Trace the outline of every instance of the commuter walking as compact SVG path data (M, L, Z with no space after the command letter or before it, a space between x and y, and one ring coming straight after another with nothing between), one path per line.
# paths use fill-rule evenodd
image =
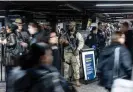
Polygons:
M30 22L28 26L28 30L31 36L31 37L30 41L28 45L30 46L34 43L41 42L55 44L53 43L58 43L54 41L55 39L54 38L50 38L50 31L49 33L47 29L47 31L45 30L41 30L41 28L38 23L34 22ZM52 39L54 40L51 40Z
M130 26L128 22L123 22L122 24L121 22L120 31L121 31L125 33L126 39L125 44L129 51L130 51L132 58L133 61L133 30L130 29Z
M53 57L52 54L52 50L50 46L44 43L33 43L30 50L27 54L28 55L23 55L21 59L23 58L23 60L21 60L21 64L22 69L26 69L26 74L21 74L22 76L15 81L13 82L15 83L9 83L13 85L8 85L9 89L10 89L14 90L12 91L9 90L8 92L41 92L74 92L76 91L71 91L68 86L69 85L65 79L61 76L56 68L52 66ZM19 74L17 73L13 72L16 74ZM9 76L12 77L13 79L13 76ZM32 64L31 62L32 60ZM9 79L11 79L10 77ZM15 75L14 76L15 78Z
M116 32L112 34L112 41L111 45L107 47L104 49L103 50L100 54L98 68L98 75L100 79L100 84L110 91L114 80L118 78L130 79L131 76L132 64L131 65L132 62L129 51L128 51L124 45L125 41L125 37L124 33L120 32ZM114 66L116 66L115 59L119 56L119 64L118 61L117 67L119 69L115 69ZM119 53L119 54L120 55L116 54Z

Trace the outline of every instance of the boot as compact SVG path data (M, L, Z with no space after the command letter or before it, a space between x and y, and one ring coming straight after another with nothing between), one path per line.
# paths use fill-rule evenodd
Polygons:
M76 86L79 87L81 86L81 82L80 84L79 79L77 79L76 82Z

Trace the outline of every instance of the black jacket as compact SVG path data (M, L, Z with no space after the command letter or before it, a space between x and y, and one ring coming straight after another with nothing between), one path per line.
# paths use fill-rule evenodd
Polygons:
M120 47L120 54L119 65L120 63L119 68L119 72L118 77L120 78L124 78L122 77L126 76L126 78L130 78L131 76L132 65L131 63L132 61L129 53L127 49L123 46L117 43L114 43L104 49L103 51L100 55L98 67L98 73L101 81L100 81L102 85L108 88L111 88L112 84L114 79L113 78L114 59L114 51L116 47Z
M105 33L104 35L102 30L98 30L97 34L98 40L98 47L101 51L105 46L105 42L106 40Z
M133 59L133 30L129 30L125 33L126 39L126 40L125 44L130 52L132 57L132 61Z
M23 47L21 44L21 42L24 42L28 44L30 39L30 37L28 33L29 32L24 31L18 32L16 29L16 33L17 47L15 47L19 50L18 51L19 56L21 54L25 54L27 52L27 48Z
M38 32L33 35L32 34L32 39L30 41L30 45L32 45L34 43L39 42L43 42L48 43L49 38L50 34L49 32L45 32L45 30L42 30Z
M95 35L92 31L91 34L87 36L87 38L85 42L85 43L88 47L92 48L93 44L96 48L98 43L98 38L96 33Z
M8 85L8 87L11 87L9 88L15 90L13 91L7 91L10 92L72 92L70 91L64 91L64 89L68 89L64 87L67 87L67 84L64 78L58 73L57 69L51 66L43 65L42 66L30 69L28 69L25 75L26 76L21 77L21 78L16 80L14 84L14 86L11 82L12 85ZM20 75L15 75L18 76Z
M5 53L4 58L3 62L5 66L6 64L6 66L9 65L14 65L15 64L14 60L15 60L14 54L14 50L16 45L16 37L14 33L11 33L7 34L6 40L7 38L7 43L4 47L4 53L5 51L4 55Z

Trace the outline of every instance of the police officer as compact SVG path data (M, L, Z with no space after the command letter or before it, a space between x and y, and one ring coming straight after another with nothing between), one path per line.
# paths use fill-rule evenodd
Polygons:
M89 35L88 35L86 40L85 43L89 48L93 48L95 51L95 56L96 62L97 60L98 56L97 58L98 48L97 50L98 42L97 31L97 27L93 27ZM97 62L96 63L97 65Z
M88 47L96 49L98 41L97 34L97 27L93 27L91 33L88 35L86 40L85 43Z
M62 42L64 42L66 46L64 48L64 60L65 58L64 67L64 77L69 80L69 69L71 65L73 70L73 75L76 82L75 81L76 86L78 86L79 88L80 84L79 80L80 78L80 64L79 55L79 51L83 48L84 44L84 40L82 36L79 32L77 32L75 28L76 28L76 23L74 22L70 22L69 26L68 31L66 34L67 38Z

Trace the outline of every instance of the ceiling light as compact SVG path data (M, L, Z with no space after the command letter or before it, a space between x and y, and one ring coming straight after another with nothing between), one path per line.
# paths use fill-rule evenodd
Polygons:
M108 18L106 19L110 19L112 18Z
M68 6L68 7L78 11L81 12L82 10L72 5L68 4L65 5Z
M133 14L133 12L126 12L122 13L103 13L106 14L112 15L111 14L113 15L122 14Z
M0 16L0 18L5 18L5 16Z
M124 18L122 17L114 17L117 18Z
M114 6L120 7L118 6L133 6L133 4L96 4L96 6L101 7L105 7L103 6L107 7Z

